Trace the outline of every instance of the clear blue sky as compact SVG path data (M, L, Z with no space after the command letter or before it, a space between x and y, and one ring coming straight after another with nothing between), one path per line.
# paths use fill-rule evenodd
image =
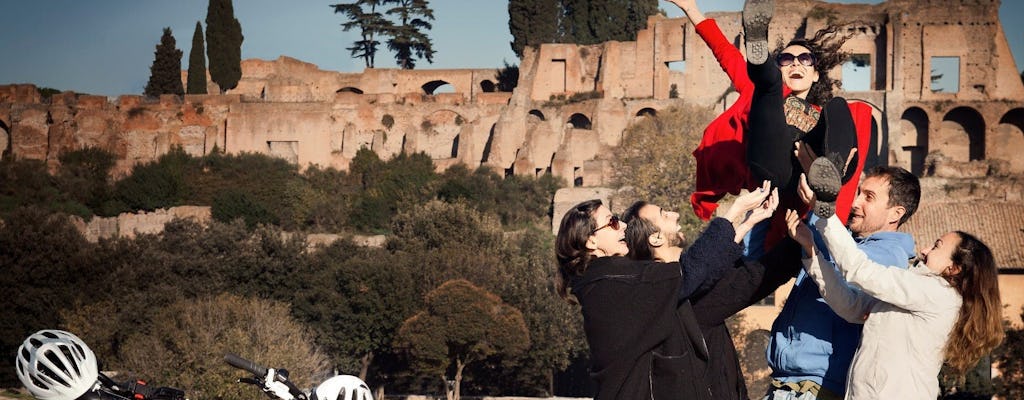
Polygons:
M182 63L186 68L195 22L204 21L208 0L2 0L4 20L0 25L0 83L33 83L39 86L101 95L140 94L148 78L155 48L164 27L170 27L183 54ZM342 32L339 25L343 20L329 5L339 1L283 0L234 0L235 15L240 20L245 38L242 47L242 58L273 59L285 55L316 64L322 69L356 73L363 69L363 61L350 57L346 48L356 39L357 32ZM506 0L431 0L436 19L431 35L437 51L434 64L419 62L418 68L500 68L504 61L518 65L518 60L511 51ZM1002 0L1000 16L1019 69L1024 67L1024 0ZM697 0L703 11L739 11L742 6L742 0ZM376 67L394 67L393 57L386 51L377 55ZM661 7L672 16L682 16L677 7L662 0ZM876 3L880 1L833 1L851 3Z

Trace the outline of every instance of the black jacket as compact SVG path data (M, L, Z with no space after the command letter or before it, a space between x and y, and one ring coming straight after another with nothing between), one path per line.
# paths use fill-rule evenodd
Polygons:
M719 278L739 259L742 249L732 241L735 232L727 221L716 218L681 258L679 263L661 263L653 261L636 261L621 257L602 257L591 262L584 273L572 281L572 292L580 303L584 319L584 328L591 353L592 375L598 386L595 400L618 399L626 400L645 399L714 399L709 382L708 369L709 354L693 310L687 301L680 302L680 293L685 293L688 287L702 287L710 281Z
M709 381L716 400L747 400L749 397L740 367L733 341L725 323L726 319L749 306L761 300L798 273L802 266L800 246L792 239L786 238L758 261L736 258L735 268L729 269L707 292L694 295L691 300L694 311L710 353L708 373L712 377Z

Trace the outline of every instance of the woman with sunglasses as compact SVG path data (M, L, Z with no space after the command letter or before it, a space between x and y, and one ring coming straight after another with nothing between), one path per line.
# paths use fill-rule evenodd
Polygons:
M804 158L811 154L848 156L851 148L866 146L870 138L871 106L855 101L848 106L844 100L831 96L834 83L826 73L846 58L839 50L846 37L837 37L835 28L820 31L811 39L796 39L777 52L778 56L770 62L767 44L767 28L774 6L770 1L750 2L745 6L744 17L750 66L744 56L722 33L714 19L705 18L693 0L670 0L684 11L698 34L706 42L740 97L705 129L701 143L693 153L697 162L695 190L690 201L697 216L706 220L712 216L719 200L727 193L734 193L766 178L781 189L783 205L791 208L803 206L797 197L793 170L802 168L793 155L794 142L804 141ZM837 209L844 220L856 193L856 185L866 152L859 152L857 162L852 163L842 191L838 196ZM786 235L785 222L781 215L772 221L771 229L755 238L747 250L751 256L759 256L765 247L770 247ZM822 192L822 200L828 200L828 194Z
M596 400L617 399L715 399L711 392L707 372L708 351L692 308L686 299L694 293L713 284L742 256L742 247L738 244L753 225L770 216L778 205L776 192L765 181L761 187L738 197L724 218L715 218L677 262L665 263L649 260L633 260L625 257L629 250L625 241L625 224L598 200L585 201L570 209L561 220L556 238L556 256L559 263L558 292L567 301L580 305L584 321L584 329L591 354L591 375L597 383Z

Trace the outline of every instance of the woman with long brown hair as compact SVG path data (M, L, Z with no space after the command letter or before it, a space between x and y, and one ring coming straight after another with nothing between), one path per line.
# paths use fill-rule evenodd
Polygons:
M1000 343L1003 337L997 267L990 249L973 235L960 231L947 232L930 247L921 251L918 263L909 269L889 268L870 261L835 215L814 222L839 270L832 267L815 247L809 227L802 223L797 212L788 210L787 217L790 235L799 242L810 257L804 260L805 269L818 285L825 300L831 306L847 304L851 289L846 282L877 299L873 303L862 305L868 309L861 341L852 363L846 391L846 399L936 399L939 390L937 377L944 360L957 374L963 374ZM808 193L807 183L802 183L801 192Z

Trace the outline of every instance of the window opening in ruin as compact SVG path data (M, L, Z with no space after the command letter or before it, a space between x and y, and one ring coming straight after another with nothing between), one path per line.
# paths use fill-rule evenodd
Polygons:
M460 139L460 135L457 134L453 139L452 142L452 146L450 156L451 154L451 158L456 158L458 155L458 151Z
M344 88L337 90L336 93L346 93L346 92L358 94L364 94L363 90L360 89L355 87L344 87Z
M960 78L960 57L931 57L930 79L932 92L955 93L959 92Z
M574 177L573 184L574 187L579 187L583 186L582 168L578 167L574 167L573 172Z
M667 68L672 71L685 72L686 66L686 61L670 61L672 62L667 62L665 63Z
M555 86L553 87L557 88L559 84L561 88L554 91L557 93L563 93L567 91L567 87L566 78L567 77L566 60L564 59L553 59L552 62L554 64L552 69L553 73L561 75L559 76L555 76L552 82Z
M546 120L544 115L541 111L534 109L528 112L529 115L533 115L537 117L542 121Z
M640 110L636 113L636 116L639 117L647 116L650 117L656 117L657 113L655 112L657 111L652 108L648 107Z
M488 80L484 80L480 82L481 91L489 93L490 92L495 92L496 90L496 86L493 81Z
M871 84L871 78L872 74L871 67L871 58L870 54L852 54L847 61L842 64L842 88L846 91L856 92L857 91L868 91L872 89Z
M588 130L592 129L592 125L590 119L584 115L580 113L574 113L570 118L568 123L573 127L571 128Z
M444 93L455 93L454 87L449 83L445 81L439 80L435 80L425 84L421 87L427 95L432 95Z

